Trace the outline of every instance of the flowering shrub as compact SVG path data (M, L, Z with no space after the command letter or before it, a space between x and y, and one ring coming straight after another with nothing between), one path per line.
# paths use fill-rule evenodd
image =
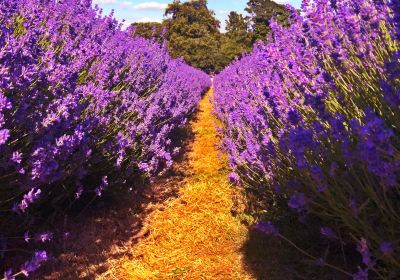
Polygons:
M215 78L215 113L222 122L221 132L233 172L230 176L231 181L241 181L251 187L266 188L281 196L286 197L288 206L300 215L310 214L322 219L321 234L331 236L340 233L357 244L364 266L354 275L355 279L363 279L370 273L379 278L398 277L400 270L399 248L400 226L398 214L400 210L400 129L398 125L400 118L399 1L345 0L303 1L301 14L292 9L291 26L286 29L273 22L271 26L273 31L267 43L257 45L252 53L233 63Z
M186 123L186 118L195 108L202 94L210 85L209 77L202 72L186 65L183 61L171 59L165 46L139 37L132 38L129 31L122 31L120 25L111 16L102 16L97 8L92 8L92 0L6 0L0 3L0 209L7 214L1 217L1 241L4 248L10 223L34 220L32 204L45 206L60 205L67 200L77 199L83 195L100 195L111 184L125 184L134 176L153 177L171 166L173 157L179 150L171 140L172 132ZM38 252L32 261L27 263L27 267L37 266L47 257L45 253ZM7 272L4 277L12 278L12 272ZM18 225L18 232L23 230L24 226ZM27 268L25 274L32 270Z

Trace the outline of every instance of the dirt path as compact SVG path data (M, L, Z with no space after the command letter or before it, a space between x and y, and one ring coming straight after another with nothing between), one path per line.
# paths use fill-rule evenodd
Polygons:
M148 225L145 238L132 248L131 256L109 261L110 269L97 278L102 279L228 279L253 279L250 274L245 271L241 249L247 238L248 233L246 227L239 222L231 213L232 205L232 189L227 180L227 172L226 159L220 156L216 147L218 139L212 115L212 107L208 97L213 94L211 89L201 102L198 117L192 124L195 137L189 156L189 173L184 186L180 189L179 196L167 202L164 207L154 212L148 219Z

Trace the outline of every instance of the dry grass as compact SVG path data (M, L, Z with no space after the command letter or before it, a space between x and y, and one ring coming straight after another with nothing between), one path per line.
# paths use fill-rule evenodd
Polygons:
M180 191L179 196L167 202L166 206L150 215L148 219L148 235L136 246L131 247L131 254L118 259L108 261L110 269L98 277L98 279L243 279L254 279L245 269L241 249L248 237L248 230L231 213L233 203L232 199L233 195L231 187L227 181L227 173L226 160L223 156L219 156L216 145L218 141L217 134L214 128L214 120L211 113L212 107L206 95L200 105L200 111L197 119L192 125L195 135L195 140L192 145L192 150L189 155L188 177L184 186Z

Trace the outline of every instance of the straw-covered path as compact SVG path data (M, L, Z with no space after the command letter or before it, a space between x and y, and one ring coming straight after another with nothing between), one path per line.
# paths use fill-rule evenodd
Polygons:
M220 155L217 146L218 139L215 127L215 120L212 115L212 106L209 100L212 96L212 88L200 103L198 116L191 126L196 136L189 155L188 177L184 186L180 191L179 196L169 201L163 209L155 211L149 218L149 235L132 248L132 256L123 258L114 262L110 270L99 277L103 279L236 279L250 279L254 278L245 269L241 249L247 238L248 233L246 227L239 222L231 213L233 202L232 188L227 180L227 170L226 158Z

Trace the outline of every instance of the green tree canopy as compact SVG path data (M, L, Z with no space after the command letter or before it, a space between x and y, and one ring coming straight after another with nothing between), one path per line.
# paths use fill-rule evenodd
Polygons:
M269 25L271 20L273 18L280 24L284 26L289 25L289 18L290 14L284 5L279 4L271 0L248 0L246 9L244 10L250 14L251 26L253 33L253 41L261 40L265 40L265 39L270 31Z
M132 25L133 35L136 36L140 36L149 39L155 39L160 42L163 40L164 26L162 23L154 22L145 22L143 23L133 23Z
M246 9L250 16L246 17L236 12L230 12L226 24L226 33L220 33L220 23L215 17L215 13L207 7L207 0L193 0L183 2L179 0L175 0L166 7L165 15L166 19L161 23L152 22L150 23L134 23L132 30L134 36L141 36L147 38L152 38L160 42L166 40L171 56L175 58L183 57L187 63L208 73L220 71L235 59L240 57L245 52L250 51L255 41L266 39L269 29L269 24L272 18L276 18L279 23L287 26L289 13L285 7L270 0L249 0Z
M247 19L243 15L233 11L228 14L228 20L226 20L226 34L223 36L222 41L221 52L224 56L224 64L229 64L232 60L241 56L243 52L251 50L252 46L252 35L249 31L249 24Z
M165 14L167 18L164 23L168 29L167 36L168 45L172 57L182 57L190 64L207 72L212 72L217 71L222 67L218 59L220 46L220 35L219 31L220 23L215 17L214 12L208 9L206 0L194 0L182 3L177 0L167 7Z
M226 20L226 30L228 34L245 33L249 32L248 31L248 23L246 19L243 15L238 13L234 11L231 11L228 16L228 20Z

